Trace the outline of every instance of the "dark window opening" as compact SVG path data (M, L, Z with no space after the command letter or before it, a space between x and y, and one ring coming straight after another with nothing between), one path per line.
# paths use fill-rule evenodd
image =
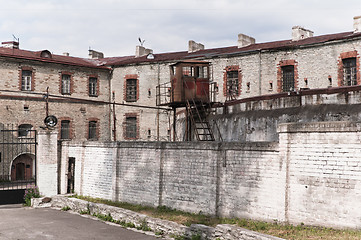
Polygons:
M286 66L282 67L282 91L285 92L294 91L295 89L294 72L294 66L292 65L288 66Z
M135 102L137 99L137 79L127 79L126 82L126 101L131 102Z
M348 58L342 60L343 64L343 72L344 74L343 85L348 86L358 85L357 84L357 79L356 62L356 58Z
M97 140L97 121L89 121L88 138L90 140Z
M60 139L70 139L70 121L68 120L63 120L62 119L61 124Z
M30 130L34 127L30 124L22 124L18 126L18 137L28 137L29 135Z
M237 96L239 95L239 75L238 71L227 71L227 80L226 85L227 83L226 93L228 97Z
M89 95L92 96L96 96L98 95L98 91L97 87L98 83L97 84L98 80L98 79L94 77L90 77L89 80Z
M125 132L126 138L131 139L136 139L137 137L137 118L135 117L126 117L126 125Z

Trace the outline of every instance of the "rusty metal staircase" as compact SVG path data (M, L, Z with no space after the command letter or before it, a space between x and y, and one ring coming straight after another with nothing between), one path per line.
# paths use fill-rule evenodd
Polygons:
M186 109L191 122L191 126L193 126L194 133L198 141L215 141L214 135L208 120L209 108L201 101L199 101L195 102L193 98L192 100L187 100L186 103Z

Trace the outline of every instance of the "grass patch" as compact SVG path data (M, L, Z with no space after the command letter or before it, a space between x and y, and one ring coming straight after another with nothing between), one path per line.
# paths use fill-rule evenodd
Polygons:
M353 230L339 230L330 228L318 227L313 227L302 224L296 226L283 224L276 221L272 222L255 221L247 219L231 218L218 218L200 213L189 213L162 206L155 208L147 206L133 204L121 202L114 202L102 199L80 196L74 196L77 198L91 202L105 204L130 210L144 214L149 216L176 222L188 226L192 224L202 224L215 227L218 224L233 224L243 228L275 236L286 239L299 240L311 239L314 240L357 240L361 239L361 231ZM174 236L175 239L180 240L187 240L185 239L196 240L200 237L196 235L191 237L183 236ZM116 221L116 223L126 227L137 228L133 223L129 223ZM144 226L137 226L140 228L147 229L146 221ZM157 232L156 235L163 235L163 232Z
M66 206L62 208L61 211L68 211L72 209L68 206Z

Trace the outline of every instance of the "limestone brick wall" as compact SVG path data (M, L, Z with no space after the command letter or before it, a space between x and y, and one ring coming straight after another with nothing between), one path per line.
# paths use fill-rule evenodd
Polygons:
M251 216L263 219L278 219L282 217L279 213L285 208L276 199L275 193L282 190L283 180L273 184L269 179L283 178L282 164L275 160L278 153L276 144L269 143L224 145L205 143L133 143L127 142L103 144L99 143L74 144L69 142L62 144L62 161L63 169L67 169L67 162L69 157L75 157L75 192L84 195L153 206L162 205L190 212L201 212L209 214L218 214L222 216ZM63 176L62 186L62 194L66 188L67 180ZM267 196L267 200L262 198Z
M115 95L115 101L121 103L132 105L136 105L156 107L156 86L162 83L169 82L170 73L169 72L169 65L166 63L161 63L157 64L148 64L115 68L113 72L111 83L112 84L111 88ZM125 140L125 127L127 114L132 114L136 116L138 121L138 135L136 140L149 141L168 141L168 131L170 123L170 112L154 109L141 108L128 106L116 106L117 130L117 140ZM136 77L138 82L138 99L134 102L127 102L125 99L126 80L127 76Z
M241 99L263 95L275 94L281 91L282 72L281 67L291 65L295 66L294 77L295 75L295 91L305 88L315 89L341 86L343 72L342 63L342 59L349 57L356 57L359 72L359 54L361 51L361 42L357 39L353 39L347 41L329 42L317 45L306 45L298 48L290 49L277 49L248 52L243 54L200 59L211 63L210 79L218 84L217 102L226 102L225 90L225 75L228 69L238 69L239 73L239 78L240 94L235 99ZM116 97L117 101L124 101L124 84L125 76L132 74L138 76L139 84L139 100L134 104L155 106L155 86L170 81L169 63L144 63L136 65L115 66L112 81L112 90L116 92ZM157 110L152 110L140 109L125 107L119 107L116 112L117 114L117 140L124 140L123 128L125 113L130 112L136 113L139 119L139 128L140 130L138 138L146 141L155 139L159 132L159 140L166 140L170 137L168 130L172 129L172 119L170 112L160 111L160 121L157 120ZM150 88L152 96L147 96ZM360 74L358 74L358 81L360 81ZM244 122L239 124L245 126ZM179 136L180 141L183 136ZM232 136L233 140L237 139ZM263 139L267 141L271 139Z
M273 99L262 99L244 102L228 106L226 111L223 109L218 109L218 114L211 116L210 121L213 126L213 130L218 140L220 134L224 141L231 142L235 141L246 142L269 141L278 141L277 125L281 123L302 122L335 121L357 121L361 116L361 112L360 91L341 91L333 93L324 93L315 94L303 92L289 96L278 97ZM184 134L180 127L179 134ZM184 122L179 122L180 126Z
M43 95L49 86L49 94L53 95L99 101L109 101L109 96L110 86L108 76L108 70L103 70L80 67L62 65L58 64L42 63L24 60L20 62L13 59L0 58L0 73L1 77L0 86L0 113L0 122L4 124L13 124L15 128L22 124L31 124L35 130L40 130L39 126L44 126L43 122L46 115L46 102ZM88 123L90 119L98 118L99 140L110 140L110 106L107 104L99 104L91 102L80 101L75 99L70 100L54 97L50 97L48 106L50 115L54 115L58 118L59 122L57 129L60 133L61 120L70 120L70 125L71 139L86 140L88 136ZM22 91L19 89L21 76L21 69L24 67L33 71L33 86L32 91ZM64 95L60 93L61 79L61 74L65 72L71 75L71 95ZM88 93L88 82L89 76L97 76L99 84L99 95L96 97L90 97Z
M309 225L360 228L359 219L361 215L359 197L361 191L360 180L360 140L361 124L353 122L329 122L295 123L281 124L279 128L279 143L182 143L123 142L115 143L62 143L61 165L66 165L67 158L74 157L76 162L75 192L83 195L155 206L162 205L190 212L200 212L226 217L242 217L270 221L276 220L296 224L304 223ZM66 180L64 176L61 184L66 186Z
M286 207L285 212L286 220L292 223L297 224L303 222L308 224L326 226L339 227L360 228L359 220L361 216L361 205L359 201L359 196L361 189L360 157L361 147L360 143L361 131L361 124L353 122L324 122L322 123L310 123L304 124L296 123L280 125L279 129L280 135L280 157L286 165L287 172L286 181Z

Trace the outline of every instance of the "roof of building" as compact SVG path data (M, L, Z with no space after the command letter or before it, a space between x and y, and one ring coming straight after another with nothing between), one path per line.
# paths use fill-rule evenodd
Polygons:
M51 54L48 50L38 51L31 51L2 47L0 47L0 56L39 61L44 62L54 63L94 68L107 69L107 66L118 66L130 64L135 64L156 62L173 61L210 58L225 55L232 55L243 54L255 51L266 50L277 50L295 48L309 45L326 43L333 41L345 40L354 38L361 37L361 33L347 32L342 33L332 34L311 37L299 41L286 40L252 44L248 46L239 48L236 46L199 50L199 51L189 53L188 51L162 53L158 54L152 53L151 59L146 56L138 57L132 56L112 57L100 59L90 59L60 55Z
M20 59L32 60L44 62L63 64L77 66L106 69L106 67L100 61L93 59L87 59L83 58L60 55L51 54L49 50L37 51L32 51L17 49L12 48L0 47L0 57L8 57Z
M361 37L361 33L345 32L343 33L331 34L312 37L297 41L287 40L278 41L252 44L248 46L240 48L237 46L199 50L199 51L188 53L188 51L177 52L173 52L157 54L153 54L154 58L147 58L147 56L138 57L132 56L124 57L116 58L118 57L100 59L106 65L117 66L131 64L137 64L141 63L154 62L173 61L190 59L199 58L208 58L220 56L224 55L241 54L250 52L254 51L265 50L277 50L293 48L310 45L316 44L320 44L333 41L343 40Z

